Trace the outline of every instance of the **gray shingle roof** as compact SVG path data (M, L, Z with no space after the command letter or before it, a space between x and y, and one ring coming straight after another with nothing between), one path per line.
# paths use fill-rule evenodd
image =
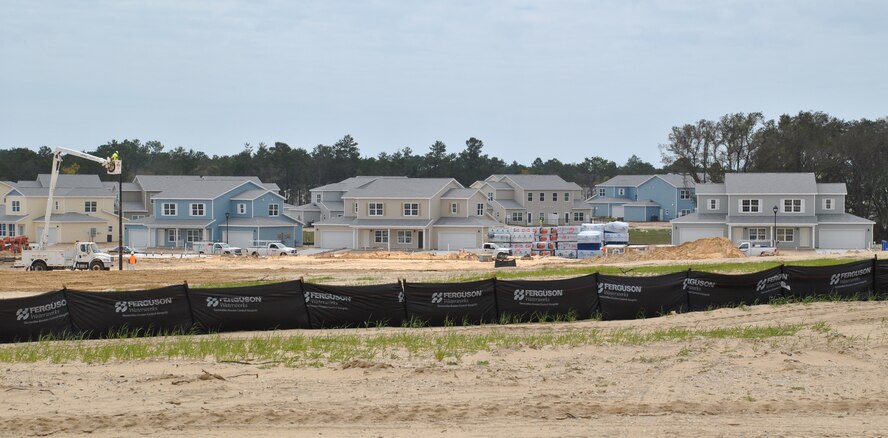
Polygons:
M642 200L634 201L624 204L624 207L660 207L660 205L652 200L648 199L644 199Z
M160 192L171 189L197 181L241 182L250 181L258 184L262 184L259 178L254 176L210 176L188 175L137 175L133 182L139 184L144 191L149 192Z
M407 177L385 176L355 176L336 183L333 183L310 189L313 191L333 191L346 192L366 185L369 183L381 178L394 178L403 179Z
M815 194L818 190L814 173L726 173L725 178L725 186L727 194Z
M845 183L818 183L817 188L818 194L831 195L847 195L847 188Z
M433 224L436 226L473 227L486 227L501 226L502 224L496 221L484 217L476 216L470 217L441 217Z
M332 212L336 211L340 211L340 212L344 211L344 201L325 201L320 203L323 207Z
M601 197L600 197L596 196L585 201L590 204L625 204L633 200L626 198Z
M92 174L60 174L58 177L56 187L59 188L104 188L104 186L98 175ZM51 174L39 174L36 181L43 187L50 187Z
M724 183L701 183L696 185L695 189L696 195L722 195L726 193L726 188Z
M279 216L277 217L234 218L226 220L220 220L217 222L219 226L223 228L226 226L226 222L231 227L287 227L296 225L298 221L295 219L288 216Z
M298 205L300 206L285 207L286 210L291 211L312 211L316 212L320 211L320 209L317 205L312 203L307 203L309 204Z
M517 209L520 210L525 208L521 204L516 201L512 199L497 199L493 201L501 206L507 210L513 210Z
M431 221L427 219L355 219L349 224L352 226L358 228L423 228L428 227L431 223Z
M479 193L477 189L469 188L454 188L447 191L442 197L442 199L468 199L474 196Z
M656 176L677 188L693 188L696 184L692 176L688 175L675 174L669 173L671 174L656 175Z
M104 223L107 221L104 219L88 215L77 213L64 213L62 214L53 214L51 217L51 223L60 222L68 222L72 223L81 222L98 223L96 222ZM45 216L41 216L38 218L34 219L34 222L45 222Z
M753 224L764 225L774 225L774 217L772 213L771 215L749 216L726 216L726 222L734 225L741 224L749 225ZM777 214L777 225L799 225L818 224L818 216L797 216L781 215Z
M525 190L582 190L576 183L564 181L559 175L539 175L517 174L511 175L503 175L502 181L511 180L517 186Z
M136 224L149 226L155 228L161 228L165 227L172 228L206 228L215 221L206 218L200 219L163 219L153 216L149 216L144 218L130 221L130 224Z
M875 225L874 221L868 219L845 213L846 214L828 214L818 215L818 219L821 224L832 224L836 223L847 224L862 224Z
M463 188L457 181L451 178L380 178L362 187L351 190L344 194L342 198L359 198L363 199L372 198L387 198L430 199L436 194L443 191L447 186L453 184L460 188Z
M248 190L237 195L231 198L234 200L254 200L269 192L265 189L251 189L253 190Z
M236 180L194 180L186 183L165 189L153 197L153 199L203 199L201 200L213 199L240 186L247 184L251 189L247 191L258 190L263 190L258 188L261 185L252 181Z
M602 183L596 185L596 187L636 187L648 179L653 175L618 175Z
M124 212L144 212L148 211L142 204L141 202L131 201L124 201L123 204Z
M726 219L726 214L710 214L693 213L677 218L670 220L671 223L685 224L702 223L717 223L724 224Z
M591 209L592 207L590 204L584 201L580 200L574 200L573 204L572 209L580 209L584 210L587 209Z

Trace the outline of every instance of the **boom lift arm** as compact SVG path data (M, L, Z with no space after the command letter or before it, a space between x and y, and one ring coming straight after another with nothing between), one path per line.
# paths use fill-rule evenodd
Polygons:
M122 163L116 156L109 158L102 158L74 150L61 147L57 147L53 152L53 159L50 185L47 200L43 232L39 244L39 249L45 249L48 243L49 228L52 212L54 191L57 183L61 162L66 155L71 155L75 156L99 163L107 170L108 174L119 175L122 169Z

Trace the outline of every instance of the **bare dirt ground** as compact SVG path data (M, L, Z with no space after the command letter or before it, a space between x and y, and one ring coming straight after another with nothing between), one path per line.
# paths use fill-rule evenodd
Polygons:
M453 361L424 356L379 357L369 362L327 364L318 368L290 368L277 364L220 363L212 359L93 363L0 363L0 435L187 436L421 436L738 436L886 436L888 425L888 301L763 306L672 315L647 320L415 329L380 329L279 332L309 336L387 333L401 330L538 333L630 329L646 331L676 327L699 329L803 324L806 328L796 335L755 340L702 338L635 345L604 345L546 348L497 348ZM5 298L67 288L100 291L142 289L187 281L191 285L258 280L305 280L333 284L382 283L402 278L414 281L444 281L464 274L496 272L492 263L390 254L388 258L312 257L253 259L222 258L141 260L136 271L37 273L0 268L0 297ZM548 258L518 260L518 271L553 266L595 266L603 261ZM673 260L624 261L623 266L677 263ZM810 252L777 257L787 262L819 256ZM871 258L873 253L843 254L843 258ZM703 262L745 261L749 259L713 258ZM259 333L235 333L224 336L263 336ZM226 379L207 378L204 370Z

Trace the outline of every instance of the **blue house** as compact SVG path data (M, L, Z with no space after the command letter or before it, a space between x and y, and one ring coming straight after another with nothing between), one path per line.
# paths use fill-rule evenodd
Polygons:
M668 221L674 218L684 216L696 211L696 198L694 194L695 181L689 176L673 174L663 175L619 175L595 186L592 197L585 201L592 206L593 216L620 218L626 221L644 222L651 221Z
M148 216L132 218L125 226L124 240L126 244L137 248L152 247L187 247L191 242L210 241L227 242L234 246L249 247L259 240L269 240L280 241L291 246L302 246L302 223L284 214L284 198L278 194L276 185L263 183L254 177L153 176L137 176L129 188L130 192L137 191L141 195L129 197L140 201L124 202L124 209L132 202L144 202L143 210L148 212Z

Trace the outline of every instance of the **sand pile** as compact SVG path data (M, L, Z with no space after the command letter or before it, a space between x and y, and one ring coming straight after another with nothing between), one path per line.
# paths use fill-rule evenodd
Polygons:
M677 246L652 248L646 251L634 251L623 254L612 255L596 258L596 261L609 263L654 260L697 260L706 259L739 258L746 257L728 239L721 237L700 239Z

